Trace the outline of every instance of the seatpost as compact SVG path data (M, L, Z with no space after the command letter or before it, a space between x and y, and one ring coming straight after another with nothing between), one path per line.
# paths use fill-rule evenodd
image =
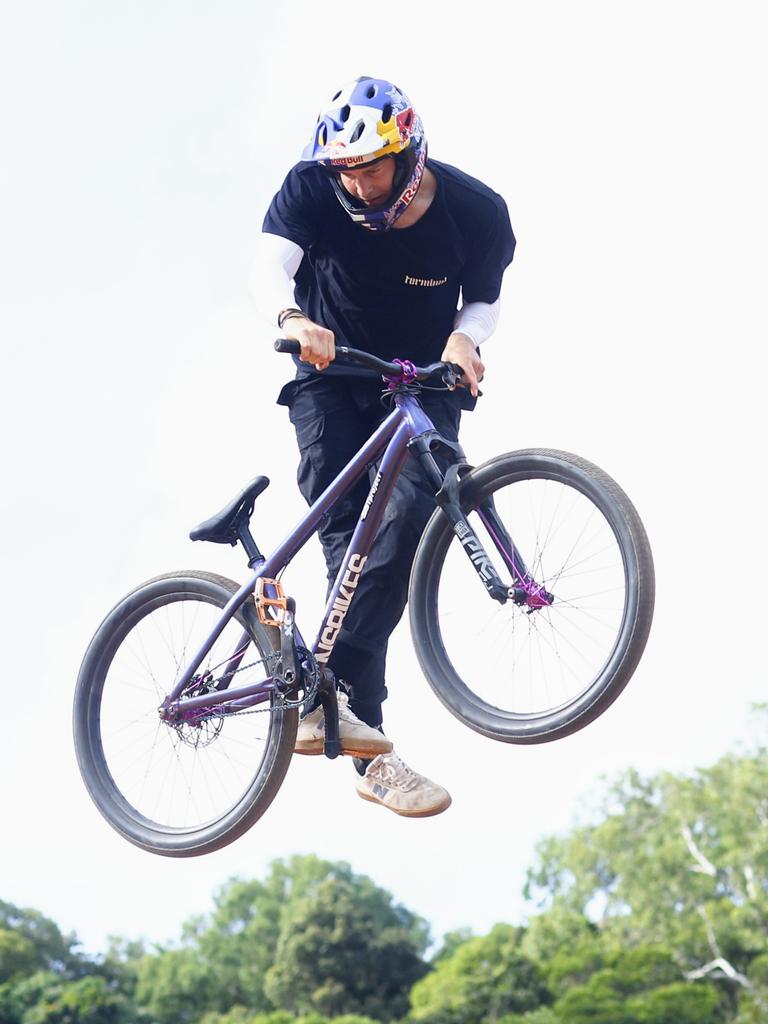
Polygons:
M238 539L243 546L249 559L248 566L253 569L259 563L264 561L264 557L251 534L247 523L243 522L238 526Z

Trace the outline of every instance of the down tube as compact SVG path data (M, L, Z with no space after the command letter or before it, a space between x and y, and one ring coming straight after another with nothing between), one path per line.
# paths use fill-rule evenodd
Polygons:
M178 700L202 662L205 656L228 622L246 600L253 594L254 588L259 577L272 578L285 567L317 529L324 515L332 508L336 501L350 489L365 472L368 465L377 459L391 437L396 436L399 413L396 409L390 414L366 443L313 504L298 525L265 560L259 563L256 570L224 607L216 624L206 640L188 663L167 699L166 703Z
M355 592L389 499L408 455L407 443L413 435L413 428L406 420L399 425L384 455L378 472L373 482L329 597L321 625L313 646L313 651L318 662L325 664L329 659Z

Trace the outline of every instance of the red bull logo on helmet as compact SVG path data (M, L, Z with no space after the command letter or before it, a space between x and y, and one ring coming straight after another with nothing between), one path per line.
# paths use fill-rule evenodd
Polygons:
M335 158L330 160L331 166L348 167L364 164L374 159L373 155L365 155L361 156L349 156L342 158Z

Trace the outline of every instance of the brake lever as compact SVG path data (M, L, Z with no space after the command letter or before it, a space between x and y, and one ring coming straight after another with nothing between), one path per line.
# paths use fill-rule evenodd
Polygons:
M442 379L447 388L452 391L458 387L463 374L460 367L456 364L447 364L441 374ZM478 387L478 397L482 397L483 393Z
M441 374L441 378L448 389L452 391L456 388L461 375L454 368L454 364L446 364Z

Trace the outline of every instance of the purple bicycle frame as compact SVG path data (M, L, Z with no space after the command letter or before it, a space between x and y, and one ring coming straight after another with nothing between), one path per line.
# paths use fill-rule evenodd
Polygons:
M192 680L207 654L230 620L253 594L259 578L274 579L289 563L318 528L323 517L359 480L371 464L381 458L381 462L327 601L322 621L311 649L319 663L327 662L352 599L388 502L408 454L408 444L415 437L433 430L435 426L415 399L405 394L395 394L395 407L371 437L310 508L298 525L256 569L253 574L227 603L207 639L189 662L162 706L163 714L178 720L205 708L226 704L227 710L236 711L268 700L276 687L270 675L261 681L186 698L181 696ZM250 633L246 629L223 674L235 674L251 640ZM305 647L297 630L297 641Z

